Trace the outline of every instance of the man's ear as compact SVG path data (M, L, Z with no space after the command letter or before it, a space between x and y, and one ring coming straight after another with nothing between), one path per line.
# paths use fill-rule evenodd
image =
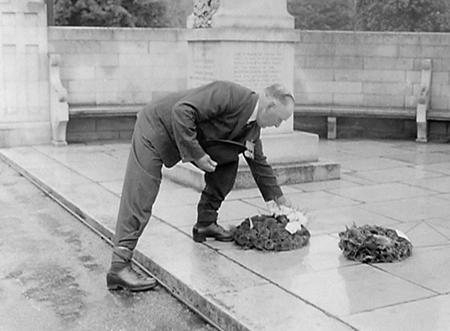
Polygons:
M270 109L274 107L276 103L275 102L274 100L270 100L270 101L267 108L269 108Z

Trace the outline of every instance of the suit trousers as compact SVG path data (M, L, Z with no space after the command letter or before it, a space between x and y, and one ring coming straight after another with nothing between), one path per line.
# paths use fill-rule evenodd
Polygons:
M134 132L123 185L113 245L127 248L133 251L137 245L138 241L150 219L153 205L159 191L162 178L162 160L155 148L140 132L138 124ZM218 211L222 203L233 187L237 174L238 162L230 162L230 163L218 165L215 171L204 175L206 185L201 195L197 210L197 222L199 226L206 226L218 220ZM120 261L121 257L115 254L112 261Z
M197 224L200 226L206 226L216 221L218 217L218 211L222 203L233 187L236 179L239 161L216 165L216 171L209 173L205 173L204 177L206 185L201 195L199 203L197 207Z
M150 142L141 133L138 125L136 125L132 140L123 186L115 233L114 242L115 246L125 247L131 250L135 249L139 238L147 225L152 213L152 208L160 188L162 176L162 160L158 153Z

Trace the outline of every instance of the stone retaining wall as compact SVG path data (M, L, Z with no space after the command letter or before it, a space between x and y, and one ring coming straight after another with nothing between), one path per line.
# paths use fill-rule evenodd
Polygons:
M379 33L312 31L295 31L299 38L295 45L294 92L297 103L310 104L328 104L387 107L415 107L420 90L422 59L432 59L432 70L431 107L435 109L450 110L450 35L433 33ZM49 27L49 51L61 54L61 76L63 86L67 88L69 104L126 104L146 103L168 92L187 88L187 52L186 29L142 29ZM449 134L447 123L440 122L430 128L437 128L441 137ZM80 135L88 127L78 124L76 129ZM383 136L383 123L379 123L379 136ZM414 130L414 123L404 123L409 129ZM411 133L403 133L399 137L415 136ZM358 130L364 132L364 126ZM404 127L401 122L398 127Z
M187 84L187 44L183 38L183 30L171 29L89 28L62 27L49 27L49 38L50 52L61 54L61 77L63 86L68 90L68 104L137 104L150 102L153 98L168 92L186 88Z
M329 104L375 106L380 107L415 107L420 90L422 59L431 59L433 71L432 76L431 108L438 109L450 109L450 34L426 33L377 33L355 32L313 32L299 31L299 41L296 46L295 87L295 94L299 103L312 104Z
M450 35L427 33L384 33L297 31L294 91L297 102L309 104L332 104L395 107L415 107L419 93L421 74L421 59L432 58L433 69L431 107L437 109L450 109ZM62 55L61 74L63 84L68 90L70 104L91 103L99 104L118 103L145 103L162 93L187 87L187 44L183 29L128 29L106 28L73 28L51 27L49 31L50 51Z

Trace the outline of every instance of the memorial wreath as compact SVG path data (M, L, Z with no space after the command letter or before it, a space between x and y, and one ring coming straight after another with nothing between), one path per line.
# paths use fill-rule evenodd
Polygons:
M346 230L339 233L339 247L346 258L364 263L378 263L400 261L404 260L412 254L412 245L410 241L404 234L397 230L374 225L365 225L358 227L354 225L351 227L346 227Z
M238 226L231 229L234 241L245 249L253 249L269 251L285 251L297 249L306 246L309 242L311 234L306 227L307 219L302 213L291 208L285 207L273 211L270 215L257 215L247 218Z

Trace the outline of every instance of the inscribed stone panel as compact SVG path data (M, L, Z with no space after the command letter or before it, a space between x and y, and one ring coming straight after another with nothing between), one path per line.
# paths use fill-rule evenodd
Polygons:
M245 86L251 87L257 90L260 90L269 85L275 82L279 82L284 79L281 77L283 62L284 64L284 56L281 52L275 51L270 52L238 52L234 53L233 62L233 80Z
M293 91L294 69L294 43L239 41L200 41L189 41L188 70L188 84L190 88L199 86L215 80L226 80L233 81L254 90L259 91L271 84L278 83L285 85L289 90ZM285 122L277 129L269 128L264 131L265 134L282 133L292 132L293 124L292 118Z
M189 51L191 52L189 59L189 85L193 87L201 85L217 79L231 80L253 89L259 90L273 83L282 83L292 90L293 74L293 50L289 44L266 43L238 42L206 43L197 43L191 42Z
M210 82L216 79L219 79L217 72L217 67L220 63L220 57L216 59L216 50L217 46L212 43L191 43L189 49L190 55L188 58L188 79L190 88L197 87Z

